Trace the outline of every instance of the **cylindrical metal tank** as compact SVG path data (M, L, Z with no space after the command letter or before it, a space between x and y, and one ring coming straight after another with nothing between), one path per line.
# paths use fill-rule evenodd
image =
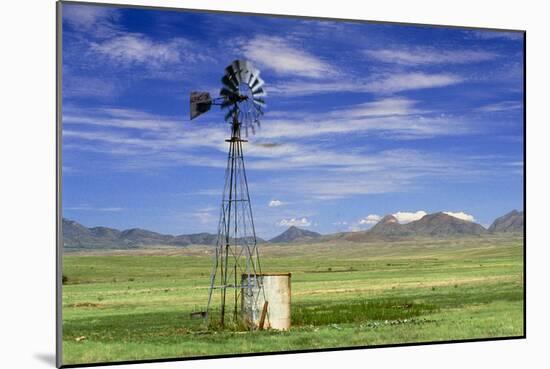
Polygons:
M263 273L250 276L246 274L242 274L242 297L241 302L243 318L252 328L263 329L288 330L291 324L291 273Z

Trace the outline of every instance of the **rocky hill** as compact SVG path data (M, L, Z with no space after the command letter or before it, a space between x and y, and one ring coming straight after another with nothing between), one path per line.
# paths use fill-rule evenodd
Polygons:
M414 235L431 236L466 235L478 235L487 233L486 229L477 223L463 220L441 212L432 214L428 214L418 220L403 225L403 227Z
M487 230L477 223L462 220L439 211L438 213L428 214L420 219L404 224L399 223L396 217L392 215L387 215L384 217L368 231L349 233L342 238L352 241L360 242L378 239L390 239L419 236L430 237L462 236L473 235L480 235L488 232Z
M524 213L514 210L505 215L496 219L489 228L489 232L494 233L522 233L524 229Z
M285 243L303 241L309 241L319 239L322 235L318 233L302 229L295 226L291 226L285 231L279 235L269 240L270 243Z

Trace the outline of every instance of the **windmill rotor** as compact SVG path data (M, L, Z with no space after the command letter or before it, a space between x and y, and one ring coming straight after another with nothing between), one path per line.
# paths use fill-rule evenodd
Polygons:
M228 111L225 116L226 121L233 120L238 115L237 119L244 128L247 133L250 128L254 133L255 127L259 126L259 119L263 114L263 109L266 105L264 98L267 94L263 88L264 82L260 77L260 71L254 67L251 63L245 60L234 60L225 70L225 74L221 80L223 86L220 91L220 95L225 99L221 105L222 109L227 109Z
M263 116L266 106L265 96L267 95L264 89L265 82L260 76L260 71L249 62L245 60L235 60L230 65L225 68L225 73L221 79L222 86L219 93L219 98L213 99L208 92L192 92L190 102L190 118L193 119L206 112L210 109L212 105L218 105L225 111L224 120L232 124L237 121L244 129L247 136L250 129L254 135L256 128L260 128L260 118Z

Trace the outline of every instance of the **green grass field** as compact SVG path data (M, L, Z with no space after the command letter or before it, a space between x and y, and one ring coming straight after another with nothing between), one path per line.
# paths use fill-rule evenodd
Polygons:
M63 363L70 364L292 350L513 336L523 336L523 239L519 236L506 235L444 240L424 239L369 244L338 241L319 244L260 247L263 272L292 272L292 329L286 332L265 331L245 332L223 331L205 331L202 321L190 318L189 312L205 309L212 256L208 247L170 248L89 254L67 253L64 257L63 273L67 279L63 287Z

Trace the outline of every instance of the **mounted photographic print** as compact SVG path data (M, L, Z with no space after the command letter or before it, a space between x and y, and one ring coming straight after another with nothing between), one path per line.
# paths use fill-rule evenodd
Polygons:
M58 366L178 360L270 353L281 353L525 337L524 156L525 140L525 32L520 31L146 7L59 2L58 17Z

